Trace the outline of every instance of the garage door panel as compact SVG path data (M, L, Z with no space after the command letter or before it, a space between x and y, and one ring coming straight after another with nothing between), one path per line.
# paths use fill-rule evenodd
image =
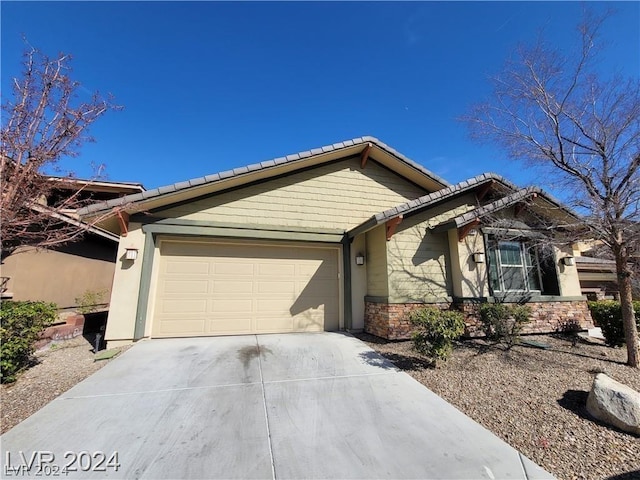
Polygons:
M322 309L314 311L308 311L293 318L294 322L293 328L296 331L302 330L307 331L320 331L324 330L324 313Z
M205 279L206 280L167 280L163 285L163 290L165 294L191 294L208 293L209 289L209 281Z
M249 264L241 262L222 262L218 263L215 263L213 270L216 275L248 276L253 276L255 267L253 264Z
M312 276L315 278L330 278L334 280L337 278L337 268L327 262L319 262L315 264L311 264L305 263L296 265L296 275L306 277Z
M166 273L179 275L182 274L191 275L195 274L204 275L208 275L209 271L209 262L197 261L198 260L186 261L174 260L166 263Z
M253 311L253 301L250 299L244 299L240 298L236 299L230 298L222 298L218 299L214 299L211 303L212 305L211 312L223 314L228 313L243 313L251 315Z
M224 243L194 243L165 240L161 243L152 336L183 336L335 330L339 328L338 285L338 260L337 249L287 246L230 244Z
M223 320L209 320L207 332L228 333L252 333L252 324L251 320L244 317L233 318L232 316Z
M252 292L253 288L253 281L243 281L229 280L225 281L219 280L221 281L213 281L213 295L227 294L231 294L240 293L242 296L248 292Z
M195 318L182 318L179 320L166 319L159 322L159 334L167 336L190 335L203 335L205 331L206 320L203 318L193 319Z
M257 275L271 278L290 277L294 276L296 268L295 264L279 263L275 262L271 263L266 263L262 262L257 264Z
M296 293L296 281L278 281L258 280L255 285L256 285L255 294L265 294L288 295L290 296Z
M291 317L290 309L289 306L295 301L289 297L288 299L270 298L260 299L256 299L256 308L262 315L269 316L278 316L287 318Z
M161 314L173 314L178 313L187 314L191 314L195 313L200 314L205 314L207 311L207 299L184 299L182 298L178 299L167 297L161 301L159 305L160 309L159 310Z

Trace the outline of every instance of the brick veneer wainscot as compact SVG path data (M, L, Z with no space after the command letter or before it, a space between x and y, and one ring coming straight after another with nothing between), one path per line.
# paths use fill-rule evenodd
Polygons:
M413 328L408 318L408 313L418 308L429 306L435 307L445 310L451 308L451 303L434 303L430 304L416 303L403 303L399 304L377 303L365 301L365 315L364 328L365 332L390 340L410 339Z
M408 313L420 307L431 306L445 310L451 308L465 312L466 336L478 336L482 335L481 323L476 313L477 303L466 302L462 304L437 303L433 304L411 303L390 304L365 301L365 317L364 328L365 332L390 340L397 340L410 339L413 328L408 319ZM569 323L577 325L582 329L593 328L593 321L586 301L582 300L568 301L531 302L526 304L532 309L531 322L524 326L523 333L530 334L550 333L560 331L563 325Z

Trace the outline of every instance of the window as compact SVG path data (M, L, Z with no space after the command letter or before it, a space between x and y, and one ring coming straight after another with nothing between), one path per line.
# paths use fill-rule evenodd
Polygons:
M494 241L490 244L489 253L489 274L491 287L494 292L541 292L541 277L537 253L535 249L523 242L513 241Z

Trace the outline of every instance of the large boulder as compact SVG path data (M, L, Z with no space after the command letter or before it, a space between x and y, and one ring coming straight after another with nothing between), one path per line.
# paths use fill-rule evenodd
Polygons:
M605 423L615 426L621 430L635 434L640 436L640 393L621 383L614 380L603 373L600 373L595 376L592 387L587 400L587 411L595 418Z

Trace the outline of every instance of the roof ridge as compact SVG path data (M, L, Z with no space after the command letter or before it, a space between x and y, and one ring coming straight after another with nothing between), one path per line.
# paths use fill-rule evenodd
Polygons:
M402 162L415 169L439 184L449 187L450 183L414 161L410 159L378 139L372 136L363 136L287 155L212 174L194 178L117 198L89 205L78 210L78 214L82 216L114 207L121 206L147 199L153 198L205 184L214 183L226 179L247 174L253 172L270 168L308 158L316 155L320 155L345 148L370 143L387 152Z

